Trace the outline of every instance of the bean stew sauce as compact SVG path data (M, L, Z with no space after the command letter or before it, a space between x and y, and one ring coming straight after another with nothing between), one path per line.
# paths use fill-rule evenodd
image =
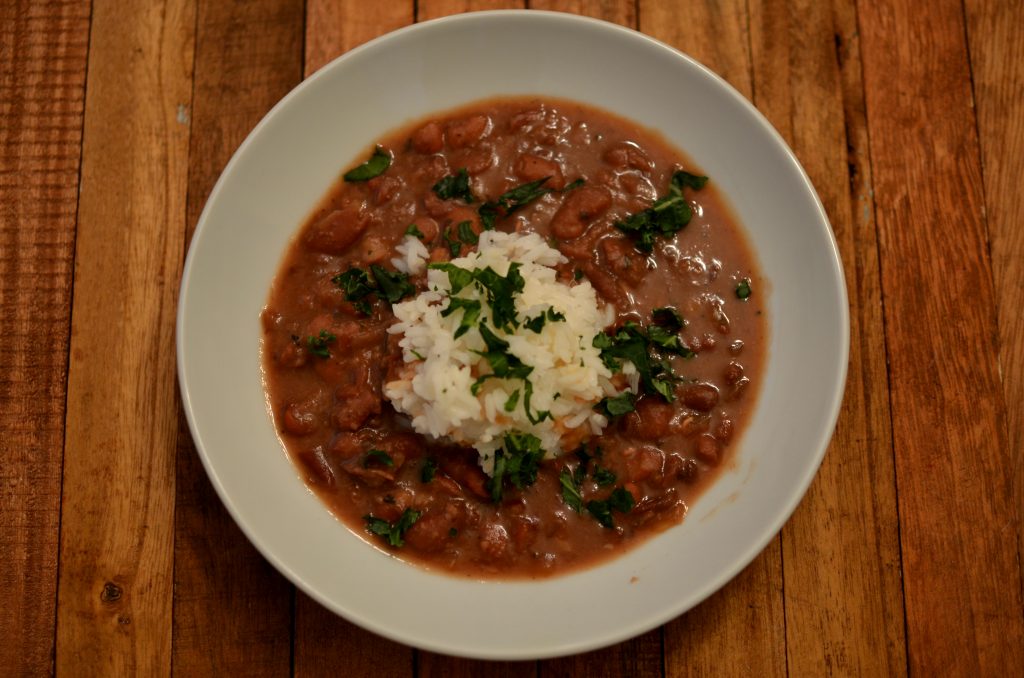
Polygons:
M693 501L730 459L756 400L767 341L764 284L742 232L710 178L705 186L691 161L653 132L606 112L564 100L517 98L481 102L417 123L379 141L366 164L336 184L308 220L286 253L263 312L263 361L268 402L283 444L308 485L346 525L385 551L428 568L462 576L516 578L561 574L614 556L682 520ZM386 332L395 320L386 294L358 295L338 277L352 268L394 270L395 247L410 233L422 239L435 263L466 253L490 220L499 231L537 231L569 259L557 272L567 284L588 279L601 302L614 306L617 320L607 333L643 327L633 335L652 337L655 324L673 348L652 344L652 363L667 393L642 388L629 411L613 416L603 434L541 463L533 485L506 488L497 503L474 450L419 435L382 395L382 385L404 364L397 337ZM531 181L548 190L517 209L501 207L489 218L483 204ZM673 195L690 208L693 217L679 232L661 230L656 212ZM417 293L426 288L424 275L407 279ZM628 228L646 214L654 228ZM460 196L460 185L469 188L473 203ZM436 189L446 179L455 194Z

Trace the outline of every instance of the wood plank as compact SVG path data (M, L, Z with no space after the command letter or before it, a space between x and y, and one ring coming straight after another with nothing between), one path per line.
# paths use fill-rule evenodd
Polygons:
M181 415L176 467L173 638L172 657L174 672L183 675L290 675L293 594L291 585L258 554L231 519L210 484L197 455L185 421ZM201 2L198 13L189 161L186 243L189 239L210 191L231 154L270 107L302 80L303 3L299 0L256 0L244 3Z
M906 673L896 499L875 227L872 207L855 9L845 0L827 4L810 0L753 0L750 4L755 102L784 136L807 171L825 206L844 260L847 285L851 299L851 347L846 394L834 440L809 492L782 532L787 668L794 675L896 675Z
M637 3L633 0L530 0L528 4L531 9L563 12L577 14L615 23L635 29L637 25Z
M420 22L445 16L466 12L505 9L524 9L527 4L526 0L417 0L416 20Z
M56 648L56 671L70 675L165 675L170 672L174 470L177 424L173 335L175 304L183 250L189 126L179 119L179 108L190 107L195 8L189 0L131 3L96 0L92 12L68 385Z
M416 678L476 678L482 676L489 678L535 678L538 674L537 661L523 661L519 662L483 661L453 657L424 651L417 651Z
M923 4L906 0L858 3L864 60L864 79L879 236L899 505L910 672L926 675L1013 675L1024 665L1024 632L1020 564L1012 544L1017 528L1010 473L1016 453L1008 448L1005 405L998 373L997 325L992 270L986 242L982 180L961 2L946 0Z
M307 11L304 73L307 77L346 51L374 38L412 23L414 11L414 0L399 2L362 2L358 0L307 0Z
M0 431L0 554L0 639L0 665L13 675L43 675L51 671L54 646L61 475L72 280L89 22L89 4L21 1L0 4L0 282Z
M1024 347L1024 228L1024 196L1019 187L1024 172L1024 59L1024 3L995 0L966 0L968 34L985 190L985 204L998 314L1002 381L1007 409L1008 443L1015 459L1014 480L1016 488L1018 562L1024 563L1024 406Z
M690 612L664 627L666 675L745 675L780 676L786 673L785 641L780 540L776 537L746 569L719 592ZM640 0L639 29L689 54L722 76L743 95L750 98L753 91L747 5L743 0L696 2L676 5ZM716 26L714 31L707 30L707 26Z
M327 611L307 596L297 592L295 603L294 675L299 676L336 676L341 666L350 675L413 676L414 650L370 633ZM310 74L335 57L383 33L412 23L414 19L414 2L365 3L358 0L343 0L337 3L326 0L309 0L307 7L305 65L305 73Z

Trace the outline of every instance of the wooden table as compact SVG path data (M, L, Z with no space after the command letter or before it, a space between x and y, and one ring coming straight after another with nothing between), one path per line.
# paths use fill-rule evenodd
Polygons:
M525 5L503 0L152 0L4 0L0 10L0 675L282 675L463 676L778 675L1020 675L1024 670L1024 605L1022 601L1024 466L1024 4L1018 0L692 0L533 0L530 7L580 12L631 26L686 51L725 77L772 121L796 152L821 194L842 252L851 302L852 344L845 402L832 446L809 493L778 537L740 576L695 610L641 637L595 653L542 662L486 664L436 655L385 641L335 617L298 592L254 551L224 511L201 469L183 420L175 382L174 321L183 256L206 196L232 152L265 112L304 77L354 45L403 25L461 11Z

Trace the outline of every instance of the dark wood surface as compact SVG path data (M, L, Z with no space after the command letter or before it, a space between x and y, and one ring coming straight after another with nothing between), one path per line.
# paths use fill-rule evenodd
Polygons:
M0 611L0 675L293 675L444 676L919 675L1008 676L1024 674L1024 405L1024 3L1001 0L696 0L684 2L649 0L235 0L10 0L0 4ZM291 88L344 51L401 26L461 11L528 7L590 15L634 28L684 50L722 75L768 117L795 151L822 197L843 256L851 310L850 372L840 420L822 468L791 521L747 569L706 602L658 630L594 653L537 662L490 663L423 652L379 638L325 611L272 569L247 542L213 493L187 433L175 384L173 333L177 291L185 251L206 197L230 156L259 119Z

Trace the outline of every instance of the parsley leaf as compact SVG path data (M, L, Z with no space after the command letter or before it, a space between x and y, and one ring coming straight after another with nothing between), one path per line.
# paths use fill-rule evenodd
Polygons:
M452 314L457 310L462 309L463 315L459 326L454 334L454 338L458 338L465 334L471 327L475 326L480 315L481 309L480 301L476 300L471 300L455 297L449 297L449 304L447 308L441 311L440 316L447 317Z
M533 318L529 318L523 323L526 328L536 333L541 333L546 321L556 322L557 321L565 321L565 315L559 312L554 311L553 307L549 307L546 311Z
M382 174L391 165L392 159L390 154L382 147L378 145L368 160L362 164L350 170L343 175L343 179L348 182L357 182L366 181Z
M324 359L330 358L330 352L326 345L336 340L336 335L323 328L316 337L312 336L307 337L307 345L310 353Z
M609 417L617 417L635 411L635 397L633 393L629 391L625 391L617 396L611 397L605 397L593 408Z
M389 271L377 265L371 265L371 271L378 287L377 295L384 297L391 304L396 303L406 296L411 296L415 294L415 288L409 281L408 274L397 271Z
M474 245L478 243L478 237L472 228L472 221L466 220L461 222L456 226L459 239L464 243L470 245Z
M681 340L678 334L669 331L659 325L650 325L647 329L647 335L650 342L659 348L674 353L688 357L692 357L694 354L690 349L683 345Z
M617 478L615 473L609 469L600 466L596 466L592 473L592 477L596 482L599 487L605 487L614 484Z
M707 177L702 177L680 170L674 173L671 179L668 194L661 196L647 209L637 212L613 224L618 228L633 238L635 246L643 252L652 252L656 236L669 238L686 226L692 218L692 209L682 192L683 186L696 190L702 188L707 181Z
M535 415L531 408L531 400L533 392L532 383L526 379L525 386L524 409L529 421L533 424L538 424L546 419L552 419L551 412L546 410L542 411L538 411ZM530 370L533 371L531 366Z
M370 449L366 454L363 461L363 467L367 468L375 464L390 467L394 467L394 462L390 455L382 450L376 449Z
M662 327L669 332L678 332L686 326L686 322L674 307L663 307L653 309L652 314L652 319L655 324Z
M381 518L374 517L371 513L362 517L367 524L367 531L383 538L393 547L399 548L404 545L403 535L422 516L421 512L406 508L399 519L393 524Z
M485 202L479 210L481 222L486 230L492 230L498 218L505 217L536 199L552 191L541 187L552 177L545 177L538 180L520 185L500 195L496 200Z
M450 228L446 228L443 234L443 238L447 244L453 259L460 256L462 244L458 239L452 237Z
M562 490L561 492L563 501L571 508L578 513L581 513L583 499L576 480L574 474L567 469L564 469L560 472L559 479Z
M751 282L749 278L743 278L737 285L735 291L736 295L740 300L745 301L750 297L752 292L751 287Z
M496 451L494 472L489 484L492 500L499 503L502 499L504 486L510 484L520 489L525 489L536 481L540 463L545 453L541 447L539 438L527 433L511 432L504 435L503 447Z
M443 200L456 199L461 199L468 204L475 202L469 182L469 176L466 168L462 168L454 175L448 175L437 182L432 189L439 198Z
M450 295L457 294L473 281L473 272L450 263L447 262L443 263L432 263L427 266L431 269L441 270L447 273L451 290Z
M613 510L624 514L629 512L635 504L634 498L630 492L622 487L616 487L607 500L593 500L586 503L587 509L604 528L614 528L612 513Z
M473 278L485 289L491 309L493 323L498 329L507 330L509 326L518 327L514 305L514 295L523 291L525 284L525 280L519 272L520 264L512 262L505 276L500 276L492 268L478 269L473 270Z
M403 235L408 235L413 236L421 240L425 240L425 235L418 227L414 222L407 227Z
M432 457L428 457L424 462L421 471L420 478L423 483L430 483L434 477L438 467L437 461Z
M520 391L521 390L517 389L509 396L504 405L504 410L507 412L513 412L517 406L520 396Z
M492 378L515 379L526 379L533 370L533 367L523 364L517 356L508 352L509 344L495 335L485 324L480 324L479 330L488 350L484 352L476 352L486 359L493 373L480 376L471 387L471 393L476 396L484 382ZM530 393L529 382L527 382L527 398L525 402L528 407Z
M561 191L562 193L566 193L582 186L585 184L585 180L582 178L578 178L571 182L564 187Z
M371 312L367 297L374 292L374 286L368 275L364 270L354 267L330 279L333 283L343 289L346 300L352 302L356 309L367 315Z

